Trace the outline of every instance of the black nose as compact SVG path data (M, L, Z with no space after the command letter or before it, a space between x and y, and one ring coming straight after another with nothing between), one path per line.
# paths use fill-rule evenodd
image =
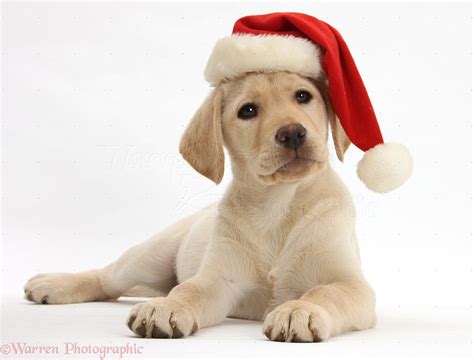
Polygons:
M292 124L282 127L277 131L276 138L277 143L289 149L295 149L299 148L305 141L306 135L306 130L301 124L295 123L297 124Z

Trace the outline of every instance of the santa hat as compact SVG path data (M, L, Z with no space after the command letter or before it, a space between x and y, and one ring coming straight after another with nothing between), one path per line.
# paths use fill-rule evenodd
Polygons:
M408 149L404 145L393 143L384 143L376 117L366 90L355 63L347 46L339 32L328 24L309 15L297 13L273 13L269 14L243 17L235 23L232 35L218 41L209 59L205 72L205 79L215 86L224 80L229 80L251 72L264 72L287 71L299 74L306 77L319 78L323 72L327 75L329 96L333 108L347 136L354 145L366 153L358 165L357 175L369 189L381 193L390 191L402 185L412 173L413 161Z

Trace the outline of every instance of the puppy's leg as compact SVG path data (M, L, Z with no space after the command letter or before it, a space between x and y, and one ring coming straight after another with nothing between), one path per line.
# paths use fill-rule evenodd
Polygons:
M167 297L159 297L145 303L138 304L132 309L127 322L130 329L142 337L163 338L178 338L192 334L200 328L216 324L224 320L234 304L240 299L241 289L238 284L230 282L218 274L201 273L177 286L173 289Z
M77 273L47 273L37 275L28 280L24 288L25 298L39 304L63 304L105 300L115 298L113 294L106 293L103 288L100 279L101 275L110 269L113 264L103 269L93 270Z
M298 300L287 301L268 314L264 323L263 332L270 340L292 342L317 342L325 340L332 336L351 330L360 330L369 328L375 325L376 320L375 311L375 296L369 285L363 279L353 279L317 286L307 292Z
M235 241L226 238L213 241L208 248L199 272L194 276L173 288L167 297L159 297L142 304L138 304L131 310L127 323L130 329L141 337L166 338L177 338L192 334L200 328L211 326L223 321L245 294L255 286L255 270L249 261L249 249Z
M175 285L175 260L179 245L195 219L196 214L180 221L166 230L145 242L133 247L127 251L115 262L101 269L77 273L51 273L38 275L30 279L24 287L25 297L29 300L39 304L59 304L76 303L92 301L100 301L117 298L136 285L146 285L167 292Z

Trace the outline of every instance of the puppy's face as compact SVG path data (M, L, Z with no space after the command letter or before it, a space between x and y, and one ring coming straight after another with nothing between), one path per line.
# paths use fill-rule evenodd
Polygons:
M313 82L298 75L284 72L268 74L250 74L240 79L226 83L222 87L223 94L222 127L224 142L234 163L234 167L265 183L286 182L295 182L312 173L322 169L326 166L328 119L326 105L321 94Z
M224 82L215 89L197 112L182 138L180 150L185 159L200 173L218 183L222 179L224 168L223 144L226 145L233 163L234 173L243 178L251 177L265 184L273 184L283 182L296 182L327 167L328 151L327 147L328 119L331 125L338 155L341 160L349 143L327 100L324 83L307 79L296 74L285 72L275 73L252 73L235 80Z

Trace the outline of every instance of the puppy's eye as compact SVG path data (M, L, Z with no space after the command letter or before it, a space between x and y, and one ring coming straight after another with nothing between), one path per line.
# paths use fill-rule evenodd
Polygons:
M257 116L257 107L256 105L252 103L249 103L244 105L239 109L238 113L238 117L243 120L247 120Z
M299 90L295 93L295 97L298 103L305 104L311 101L312 97L312 96L308 91L304 90Z

